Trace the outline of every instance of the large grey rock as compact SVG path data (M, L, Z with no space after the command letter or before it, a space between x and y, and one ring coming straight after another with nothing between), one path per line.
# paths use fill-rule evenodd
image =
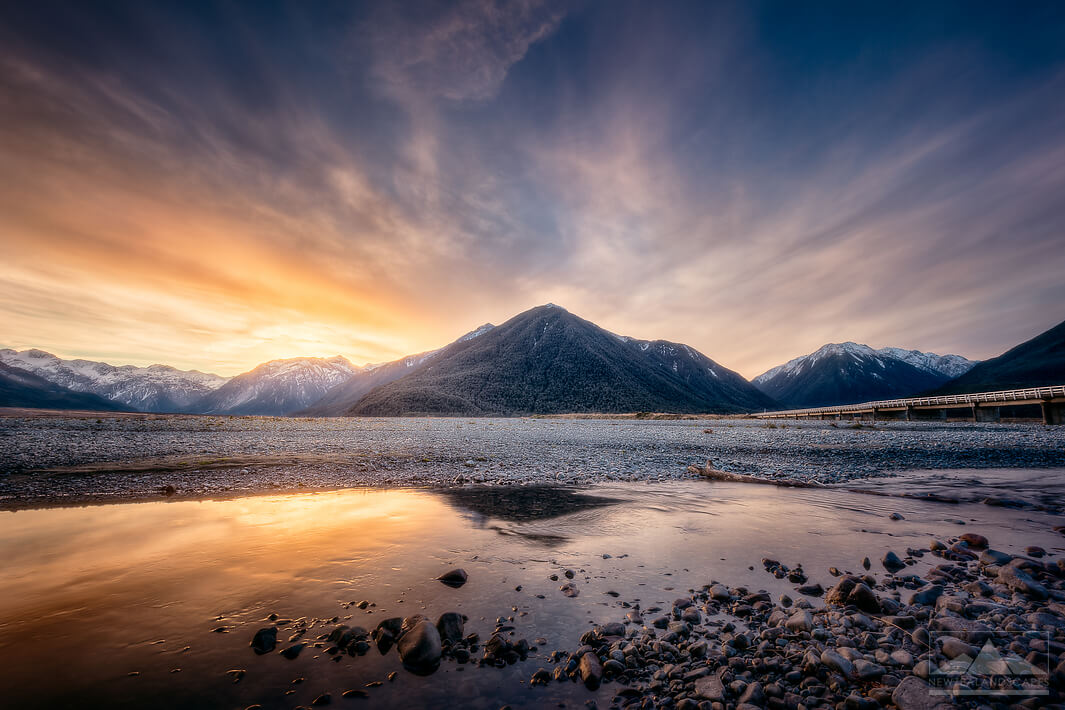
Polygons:
M882 564L888 571L893 573L905 568L906 564L892 551L888 551L882 559Z
M711 675L695 680L695 693L699 697L712 702L724 702L725 692L723 683L717 675Z
M786 623L786 627L789 631L796 632L811 631L813 627L813 618L811 613L807 610L800 610L787 619Z
M1019 592L1035 600L1045 600L1048 596L1047 589L1030 575L1018 566L1016 560L1000 568L997 579L1015 592Z
M440 662L442 651L440 634L432 623L423 619L415 624L412 628L401 636L397 644L397 648L402 662L407 668L416 672L431 672L436 669Z
M455 588L461 587L466 583L468 576L464 569L458 568L445 573L437 578L437 579L446 585Z
M953 706L945 696L931 695L931 687L923 680L915 676L908 676L895 689L892 694L892 700L900 710L947 710Z

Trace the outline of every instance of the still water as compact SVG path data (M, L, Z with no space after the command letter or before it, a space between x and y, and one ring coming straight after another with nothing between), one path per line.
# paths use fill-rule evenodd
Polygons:
M965 502L955 505L829 489L792 489L702 481L665 483L604 485L580 489L466 487L447 491L352 489L321 493L30 510L0 513L0 694L8 707L114 707L293 708L329 692L335 705L497 707L581 707L588 698L607 704L617 688L608 683L595 694L574 683L530 688L528 679L554 649L575 649L580 633L591 624L623 620L623 602L665 606L686 591L713 581L795 595L793 586L764 572L761 557L802 565L811 579L831 587L828 566L857 570L860 560L970 531L983 533L997 549L1020 553L1026 545L1043 545L1054 557L1065 551L1065 538L1053 532L1062 516ZM547 639L528 660L499 670L445 660L436 673L423 677L404 671L395 652L334 659L312 646L294 660L252 653L248 642L272 613L284 619L319 619L304 640L312 641L341 622L373 629L384 618L422 613L434 620L448 610L468 615L466 630L488 638L498 617L514 617L515 638ZM979 486L1004 487L1011 476L1036 491L1063 484L1065 471L922 473L877 483L882 493L921 489L967 491L966 499L979 500ZM549 576L574 568L580 596L568 599ZM453 590L434 579L455 566L468 571L468 584ZM348 701L339 694L374 681L369 700ZM926 556L914 571L920 573L939 560ZM242 682L234 683L227 670L246 669ZM363 611L350 604L364 599L374 604ZM281 642L292 632L282 623Z

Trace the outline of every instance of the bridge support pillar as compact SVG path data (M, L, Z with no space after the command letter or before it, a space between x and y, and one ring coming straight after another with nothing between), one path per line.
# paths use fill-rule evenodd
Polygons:
M973 407L973 416L974 422L998 422L1000 419L1000 407L979 407L975 405Z
M875 423L877 420L877 412L876 408L872 408L870 415L870 420Z
M915 417L915 409L911 406L909 406L905 409L904 416L905 421L912 421Z
M1060 425L1065 424L1065 403L1044 401L1041 404L1044 425Z

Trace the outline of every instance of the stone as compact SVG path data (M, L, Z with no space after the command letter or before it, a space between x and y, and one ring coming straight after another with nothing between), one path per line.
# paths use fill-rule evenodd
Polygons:
M944 587L940 585L932 585L916 592L910 597L909 604L927 606L933 605L944 592Z
M416 672L430 672L436 669L440 662L442 651L440 635L436 627L429 621L422 619L400 637L397 647L401 659L405 666Z
M824 599L825 603L830 606L845 606L847 602L847 597L859 581L856 577L847 575L840 578L836 585L829 590Z
M882 666L863 659L860 659L853 662L855 672L858 679L863 681L879 679L886 673L886 669Z
M788 618L785 625L788 630L794 632L808 632L812 630L813 626L813 618L811 613L807 610L800 610Z
M580 658L578 670L582 681L589 689L594 690L598 688L601 683L603 674L603 669L598 657L591 651L586 651Z
M464 633L464 620L461 614L454 612L446 612L440 616L436 624L437 630L442 641L449 642L453 644L462 640Z
M1045 600L1048 596L1047 589L1016 564L1017 560L1010 563L1000 568L998 575L999 582L1005 585L1015 592L1019 592L1035 600Z
M567 583L560 586L560 591L567 597L573 598L578 596L580 592L576 585L572 583Z
M297 643L282 650L280 653L283 657L289 660L294 660L299 656L306 644L301 642L302 643Z
M830 669L836 671L849 678L855 677L855 669L853 664L838 652L832 649L827 649L821 653L820 662Z
M457 588L461 587L467 582L468 576L464 569L456 568L438 577L437 580L450 587Z
M278 627L266 627L258 630L254 636L250 644L255 653L261 655L272 652L277 644L277 639Z
M695 694L702 699L713 702L724 702L725 696L725 688L720 678L716 675L710 675L695 680Z
M958 537L959 539L967 544L971 548L975 550L982 550L987 549L989 543L987 538L981 535L974 533L965 533Z
M952 660L961 656L967 656L971 659L975 659L978 653L977 649L954 636L946 636L941 638L941 648L943 655Z
M931 695L931 688L925 681L915 676L910 676L901 681L892 693L891 699L900 710L947 710L954 706L943 696Z
M859 582L853 588L847 596L847 604L855 606L861 610L870 613L880 613L881 607L877 597L865 583Z
M881 561L884 568L893 573L905 568L905 563L892 551L885 554Z

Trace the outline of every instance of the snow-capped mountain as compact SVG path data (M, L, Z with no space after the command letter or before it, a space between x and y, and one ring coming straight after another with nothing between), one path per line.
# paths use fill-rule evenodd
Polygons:
M938 386L973 367L975 363L957 355L943 355L893 348L874 349L866 345L847 342L826 345L815 352L795 359L769 370L752 381L761 391L789 407L814 407L910 396Z
M935 353L927 353L916 350L906 350L899 348L887 347L876 351L883 355L891 356L904 361L924 371L940 374L952 379L966 373L979 362L955 354L939 355Z
M0 362L0 407L8 407L102 411L124 411L130 409L124 405L87 392L77 392L49 381L26 370L8 365Z
M237 376L193 405L194 411L210 414L249 415L283 415L305 408L318 401L332 388L350 378L362 370L343 357L337 356L330 358L300 358L273 360L263 364L250 371Z
M194 412L193 405L209 393L226 383L228 378L193 370L187 371L164 365L140 367L130 365L116 366L107 363L81 359L65 360L45 351L34 349L19 351L4 348L0 352L0 362L32 373L50 382L76 392L87 392L136 410L150 412Z
M468 342L492 330L495 326L489 322L461 337L449 346L401 358L390 362L367 365L349 378L330 389L322 398L306 409L296 412L296 416L341 416L369 392L377 387L387 384L407 375L422 367L456 343Z

